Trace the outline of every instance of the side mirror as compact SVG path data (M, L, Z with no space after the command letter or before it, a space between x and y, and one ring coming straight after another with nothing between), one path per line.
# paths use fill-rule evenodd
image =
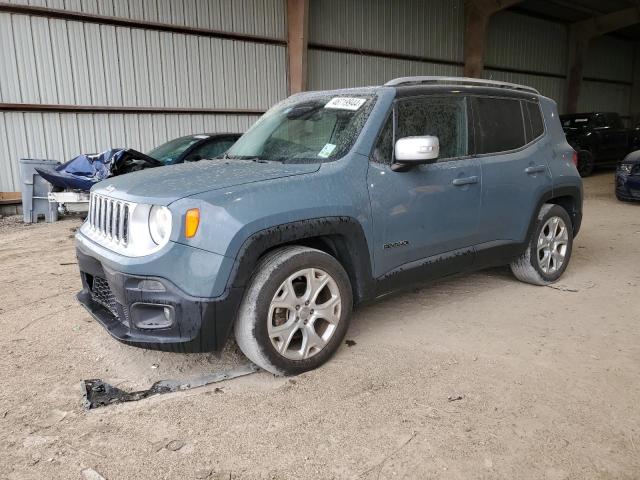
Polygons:
M439 156L439 139L435 136L415 136L398 139L395 145L395 163L408 167L415 165L434 163Z

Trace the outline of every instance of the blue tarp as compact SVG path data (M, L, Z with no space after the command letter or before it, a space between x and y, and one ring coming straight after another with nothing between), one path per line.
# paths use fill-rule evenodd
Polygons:
M148 167L152 167L160 165L158 161L132 149L111 149L98 154L82 154L65 163L58 165L53 168L35 168L43 178L56 187L68 189L88 191L96 183L109 177Z

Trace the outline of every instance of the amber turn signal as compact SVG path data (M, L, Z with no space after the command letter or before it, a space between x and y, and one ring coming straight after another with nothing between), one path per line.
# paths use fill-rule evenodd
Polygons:
M198 208L195 208L187 210L185 218L185 234L186 238L190 238L194 237L198 229L200 217L200 213Z

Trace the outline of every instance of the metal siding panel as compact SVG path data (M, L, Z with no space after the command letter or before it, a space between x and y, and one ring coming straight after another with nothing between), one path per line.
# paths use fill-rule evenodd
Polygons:
M594 78L614 80L629 82L633 82L634 48L634 43L620 39L608 36L604 36L591 40L589 47L589 52L585 67L585 76Z
M81 0L81 11L84 12L88 13L97 14L99 13L98 0Z
M51 45L51 38L48 19L39 17L31 17L31 27L33 42L35 65L39 87L40 101L44 103L58 103L58 97L55 70Z
M109 128L111 135L111 139L110 148L132 148L127 145L125 126L124 119L124 114L109 114Z
M47 5L52 8L147 21L157 21L171 24L275 37L282 39L286 39L286 0L131 0L48 0ZM45 6L45 0L32 0L31 4ZM28 4L27 0L14 0L15 3Z
M360 0L315 0L310 2L309 37L311 42L340 45L357 48L382 50L386 52L410 54L449 60L462 61L463 55L462 32L464 20L463 0L433 0L428 2L419 0L380 0L369 2L364 9Z
M27 144L27 152L28 158L39 159L46 159L47 155L42 113L38 112L26 112L23 114L25 130L25 136Z
M189 83L190 81L188 73L186 39L185 35L175 34L173 36L173 43L176 78L177 102L169 105L173 105L183 107L189 107Z
M160 91L164 91L164 105L169 106L178 106L178 96L176 72L178 71L174 53L175 43L173 40L173 35L169 33L159 33L159 40L160 53L158 65L161 67L160 76L151 76L152 88L152 97L155 88L161 88ZM147 40L149 40L151 32L147 32ZM149 61L149 66L156 62ZM153 104L156 105L156 100L153 100ZM157 37L157 34L153 37Z
M5 112L5 121L7 130L7 134L9 154L9 160L11 164L13 176L13 183L16 187L21 185L19 175L20 177L18 160L21 158L30 158L28 147L26 133L24 116L22 112Z
M88 113L86 114L77 114L78 135L80 148L81 153L98 153L98 148L95 133L95 129L93 119L93 115Z
M5 114L4 112L0 112L0 191L5 191L10 192L19 190L19 186L14 184L13 173L13 161L9 147L8 140L8 130L6 125Z
M75 101L73 75L71 61L71 51L69 45L69 40L67 22L63 20L51 19L49 24L50 28L52 53L52 61L55 66L55 75L57 90L57 102L64 104L73 104Z
M151 150L155 146L154 144L152 131L153 127L152 120L152 115L148 114L139 115L138 120L140 127L140 142L137 149L144 152Z
M203 107L211 107L216 105L216 98L215 94L216 86L213 79L214 63L212 49L212 41L208 38L201 37L198 39L199 47L199 78L202 89L201 103Z
M140 150L140 130L138 118L138 115L129 114L124 116L126 143L128 147Z
M309 89L316 90L343 88L372 85L380 85L393 78L411 75L462 75L462 67L431 63L392 59L361 55L330 52L314 50L310 50L308 58L309 72Z
M66 159L64 154L63 143L61 142L62 134L62 128L60 122L60 115L57 113L48 112L42 114L44 130L44 135L46 150L46 158L61 161L65 161Z
M122 98L121 99L123 105L130 106L134 106L138 105L136 91L137 79L135 75L135 71L133 55L133 51L132 30L127 28L122 28L118 27L116 30L116 38L117 56L119 65L120 81Z
M3 102L22 102L18 66L16 56L16 47L14 41L14 37L12 20L12 16L3 12L0 16L0 45L3 45L0 49L0 65L3 65L0 69L0 97Z
M483 74L483 78L491 79L531 86L537 89L543 95L556 101L559 111L564 107L565 83L564 79L534 75L486 70Z
M35 62L33 39L31 32L31 21L30 17L19 15L13 15L13 31L17 65L21 88L21 101L25 103L40 103L40 95Z
M148 101L150 105L167 105L165 98L165 86L166 80L163 74L162 49L160 33L156 32L146 31L146 49L140 52L140 57L146 57L145 63L136 64L136 75L142 79L148 76L149 86L149 90L151 93L150 99L143 83L139 86L138 94L141 101Z
M95 144L95 152L101 152L110 148L114 145L112 141L109 123L109 114L99 113L97 114L93 114L93 124L96 143Z
M223 46L224 42L219 39L210 39L209 43L211 47L211 59L212 65L210 85L213 91L214 105L224 108L227 104L226 92L227 92L226 82L230 80L229 75L231 73L220 67L225 65L224 47Z
M151 106L150 70L147 64L149 60L155 61L157 59L154 55L155 51L148 52L146 44L146 35L143 30L133 29L131 35L133 62L133 68L132 72L134 80L136 101L135 106ZM155 66L158 67L157 63Z
M198 37L190 36L186 36L186 50L187 70L186 68L188 83L188 105L195 108L199 108L203 107L203 103L202 99L203 95L203 87L200 74L200 58Z
M86 54L88 61L88 69L91 94L91 103L97 105L108 105L108 98L106 90L107 87L105 78L107 74L102 51L102 47L100 25L84 23L86 44Z
M116 28L112 26L101 26L102 55L105 67L105 79L107 99L108 105L113 106L122 105L122 76L123 72L121 72L117 46L117 41Z
M84 30L84 24L76 22L67 22L71 60L72 74L72 78L74 89L75 103L80 104L92 104L89 66L87 56L87 49Z
M567 66L567 55L566 51L567 39L566 27L563 25L510 12L504 11L496 13L491 19L491 27L488 34L486 64L493 66L565 75Z
M631 86L617 84L605 83L594 81L584 81L582 86L581 93L578 104L578 111L609 111L616 112L623 116L630 116Z
M63 157L67 160L73 158L81 153L80 138L77 115L73 113L66 113L64 114L58 114L60 119L61 127L61 137L63 148Z

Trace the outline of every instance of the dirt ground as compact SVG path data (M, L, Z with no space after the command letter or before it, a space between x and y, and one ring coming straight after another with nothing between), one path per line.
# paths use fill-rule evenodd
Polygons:
M389 298L357 312L347 336L356 345L344 346L327 366L293 379L277 378L262 372L210 386L90 411L82 409L80 384L82 379L101 378L124 389L145 388L158 379L191 377L246 362L231 344L222 355L184 355L147 351L118 344L75 302L74 293L80 288L72 238L79 219L27 226L10 217L0 222L0 479L93 478L91 469L108 479L256 479L395 478L418 479L639 479L640 470L640 205L620 203L613 196L613 172L604 172L586 179L585 219L567 273L553 288L528 286L514 280L505 268L448 280Z

